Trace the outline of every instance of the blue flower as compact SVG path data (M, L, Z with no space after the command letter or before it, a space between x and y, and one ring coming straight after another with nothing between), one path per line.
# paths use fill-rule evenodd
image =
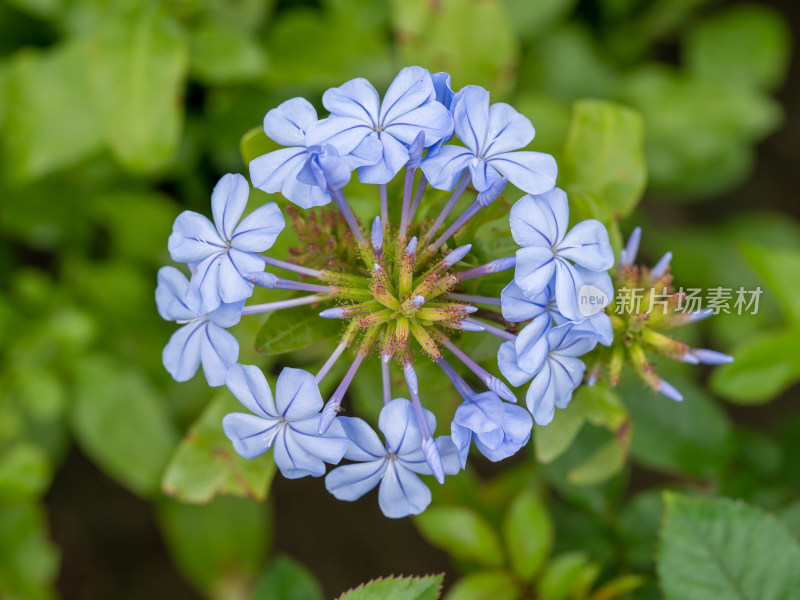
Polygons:
M356 418L339 417L350 444L344 458L357 462L338 467L330 472L325 479L326 488L339 500L355 501L379 484L379 505L383 513L389 518L399 518L423 512L432 499L430 491L417 474L432 475L421 446L421 434L414 415L411 402L403 398L397 398L385 405L380 413L378 427L385 436L387 442L383 445L374 430L363 420ZM456 474L459 470L457 451L449 436L442 436L436 439L446 474ZM435 417L429 410L423 410L431 433L435 428Z
M327 205L331 200L331 195L327 187L311 183L298 177L299 173L320 150L318 147L308 148L306 142L308 132L318 121L314 107L305 98L294 98L284 102L276 108L269 111L264 118L264 130L266 135L278 143L288 147L268 153L251 161L249 166L251 178L254 186L268 193L282 193L287 199L303 208ZM344 157L348 168L347 182L351 170L365 164L374 164L380 157L380 146L377 142L372 144L364 143L359 150L360 154L349 154Z
M502 401L494 392L484 392L477 394L473 393L458 407L451 425L452 440L458 450L459 459L463 469L466 464L471 440L474 438L477 449L491 461L496 462L514 455L528 442L532 428L532 417L524 408Z
M573 323L565 323L549 330L546 337L546 351L540 365L534 371L519 363L514 342L504 342L498 352L498 361L502 374L514 385L520 385L533 378L526 395L526 403L537 424L546 425L552 421L555 407L566 408L574 390L581 383L586 366L578 357L592 350L598 342L595 332L587 331Z
M510 218L512 236L522 248L518 249L514 281L531 299L545 290L554 278L556 300L559 312L572 322L582 320L579 301L581 288L584 284L578 271L573 263L593 272L607 271L615 262L606 227L597 220L591 219L580 222L571 229L567 230L569 214L566 193L556 188L540 196L525 196L512 207Z
M324 462L335 464L341 460L348 446L348 442L339 420L335 419L324 435L317 433L323 402L315 378L307 372L299 369L284 368L278 377L275 400L261 370L254 366L235 365L228 373L226 385L236 398L254 414L232 413L225 416L222 423L225 434L233 443L234 449L242 456L249 459L263 454L272 447L275 463L286 478L298 478L310 475L318 478L326 473Z
M220 179L212 193L211 200L214 225L204 216L192 211L184 211L177 218L168 241L168 249L173 260L189 264L192 275L185 299L186 305L198 314L209 313L224 303L233 303L248 298L252 293L254 284L245 277L248 273L264 271L265 263L258 254L270 248L286 224L276 203L267 203L255 210L237 225L248 201L249 187L246 179L238 174L227 174Z
M451 107L453 113L455 134L467 146L449 145L443 146L423 160L421 167L430 183L436 188L452 190L465 170L469 169L474 187L479 191L484 191L497 179L504 177L521 190L529 193L540 194L554 188L558 166L553 157L543 153L528 151L515 151L528 145L534 139L534 129L529 120L506 103L496 103L490 106L488 91L478 86L466 86L453 97Z
M435 99L436 95L430 73L421 67L408 67L401 70L387 90L382 102L376 90L366 79L358 78L326 91L323 96L323 104L332 115L321 121L308 132L307 144L334 144L341 154L365 154L363 145L378 142L381 148L379 156L373 164L359 167L359 179L365 183L383 184L389 182L409 161L408 147L422 130L424 134L424 146L429 147L453 131L453 120L448 110Z
M241 317L243 301L221 305L209 314L198 314L187 306L184 299L189 283L185 276L174 267L162 267L158 272L155 296L159 315L166 320L185 324L173 334L163 351L162 358L164 366L176 381L187 381L193 377L202 363L205 376L210 386L219 386L224 384L228 368L237 362L239 350L239 345L235 337L224 329L238 323Z
M575 323L582 323L582 329L594 331L597 335L599 343L608 346L613 342L613 331L610 318L602 309L610 303L614 296L613 282L608 272L593 272L578 266L574 266L582 285L579 294L579 310L582 318ZM513 281L506 286L501 293L501 307L503 318L510 322L523 322L545 314L549 315L555 325L560 325L571 321L560 312L556 301L554 281L551 280L545 289L537 295L529 296ZM599 300L596 302L588 302L592 297Z

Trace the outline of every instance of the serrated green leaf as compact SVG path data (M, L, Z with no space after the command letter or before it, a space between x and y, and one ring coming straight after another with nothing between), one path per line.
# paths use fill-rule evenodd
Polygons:
M179 23L175 21L160 6L142 3L130 11L109 11L92 41L88 66L93 94L104 130L106 140L118 161L127 169L136 173L151 173L163 170L173 158L178 146L183 125L182 98L188 66L189 45L186 35Z
M438 600L444 575L429 575L420 577L393 577L383 578L371 581L356 588L343 593L338 600Z
M71 416L72 429L78 442L86 453L109 474L136 494L147 496L157 491L162 472L178 440L164 404L141 373L104 356L90 356L82 359L76 366L76 391Z
M728 400L740 404L757 404L767 402L777 396L800 378L800 356L797 351L800 344L800 331L791 330L763 334L748 340L733 352L734 362L715 369L710 381L713 391Z
M503 523L503 530L505 542L511 565L517 575L526 581L531 581L542 566L550 552L554 541L554 526L545 506L537 496L527 491L523 491L514 501L509 508Z
M318 316L319 309L314 309L307 306L301 306L269 313L266 319L258 332L255 345L260 352L266 355L280 354L301 349L317 341L325 339L332 339L343 330L337 319L323 319Z
M671 493L665 493L666 509L659 552L658 567L662 590L667 600L775 600L792 598L800 588L800 547L781 524L772 516L743 503L727 499L688 498Z
M641 116L634 110L615 103L596 100L582 100L574 104L571 124L560 166L560 177L576 212L572 219L596 218L606 223L629 215L637 205L644 191L646 180L646 170L643 146L643 125Z
M277 556L270 561L266 571L257 582L250 600L325 600L322 588L310 571L300 564L287 556Z
M458 580L446 596L444 600L517 600L523 597L523 592L519 589L513 577L509 574L501 571L495 572L479 572L470 574Z
M688 68L704 78L770 89L777 88L785 78L791 51L791 33L784 16L770 7L753 4L741 4L717 12L694 27L685 40L684 55Z
M252 500L227 497L220 497L205 505L189 505L165 499L158 508L158 516L168 548L181 571L196 588L210 598L244 598L251 587L268 547L272 527L268 507Z
M475 511L462 507L441 507L429 507L425 512L414 517L414 521L423 536L432 544L447 551L454 557L490 567L502 566L504 560L503 553L497 533L487 521Z
M224 434L221 423L226 414L242 411L242 406L227 392L221 392L209 404L193 424L186 436L173 455L165 471L161 486L164 493L184 502L206 503L219 493L264 500L277 469L270 453L250 460L242 458L234 451L230 441Z

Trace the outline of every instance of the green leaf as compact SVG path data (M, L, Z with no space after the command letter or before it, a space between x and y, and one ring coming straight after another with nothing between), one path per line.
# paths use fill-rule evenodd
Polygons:
M324 600L324 595L321 587L310 571L303 566L287 556L277 556L270 561L266 571L257 582L250 600Z
M250 460L240 457L233 449L230 441L224 434L221 423L225 415L234 412L241 412L242 406L227 392L220 392L209 404L193 424L167 466L162 483L163 492L183 502L206 503L219 493L265 500L276 469L271 453Z
M244 162L247 166L254 159L279 148L271 139L266 136L263 127L259 126L251 129L243 136L240 142L240 152Z
M636 111L614 103L597 100L582 100L574 104L571 125L560 166L560 177L573 205L577 210L577 218L596 218L606 223L630 215L642 196L646 181L646 169L643 150L643 125L641 117Z
M87 53L85 44L72 41L44 51L25 50L15 55L10 62L6 75L6 115L2 139L7 170L14 178L26 180L39 178L54 171L75 165L102 148L103 136L94 108L85 96L88 83L86 72Z
M599 567L589 562L588 558L582 553L576 552L561 555L555 558L549 565L536 587L539 594L548 600L565 600L569 598L578 598L586 594L599 574Z
M775 600L793 597L800 588L800 548L777 519L743 503L727 499L708 499L683 497L672 493L665 493L666 509L659 552L658 567L662 590L667 600L721 600L729 598L740 600Z
M792 248L773 247L745 242L742 246L742 251L745 258L755 271L760 275L775 294L788 321L800 327L800 249Z
M517 600L524 597L522 593L517 587L515 580L509 573L501 572L479 572L470 574L458 580L446 596L446 600Z
M636 575L622 575L610 581L604 585L591 595L590 600L611 600L627 594L636 590L646 583L646 578Z
M567 451L579 433L585 422L584 418L580 411L574 410L570 407L566 410L557 410L551 423L546 426L534 425L534 444L537 461L543 463L550 463Z
M91 356L82 359L76 366L76 391L71 416L72 427L77 440L84 451L105 471L136 494L147 496L157 491L162 472L178 440L163 402L139 371L118 364L112 359L102 356Z
M438 600L444 575L428 575L420 577L391 577L377 579L343 593L338 600Z
M711 477L720 474L731 455L732 426L728 417L716 403L694 382L671 373L662 375L684 394L684 401L679 403L656 394L644 386L632 373L628 374L617 389L624 401L631 416L634 433L630 450L634 459L648 467L669 472L685 473L702 477Z
M392 24L397 38L401 64L423 64L433 72L445 71L452 75L454 90L469 83L483 86L502 96L511 88L519 50L519 44L503 0L446 0L433 4L425 0L393 0L392 4Z
M114 155L124 168L136 173L151 173L163 170L173 158L180 140L183 118L182 101L188 64L188 41L181 26L156 5L142 4L129 13L110 12L103 21L92 43L88 68L94 96L104 128L105 137Z
M414 517L414 521L423 536L433 545L443 549L456 558L466 560L484 566L501 566L504 561L502 549L496 532L482 516L470 509L462 507L441 507L429 507L425 512Z
M607 480L620 472L625 465L626 452L624 453L619 441L615 438L605 444L578 466L570 470L567 476L567 480L574 485L594 485Z
M531 581L543 564L550 552L554 541L554 526L546 508L539 498L530 492L524 490L514 501L509 508L503 523L503 529L506 546L512 567L517 575L526 581Z
M52 474L52 469L47 454L36 445L26 441L22 441L8 448L0 454L0 504L23 500L41 495L49 486Z
M192 34L190 64L192 76L202 82L210 85L235 83L257 79L263 76L267 66L267 59L254 34L217 23L210 22L203 25Z
M222 599L247 597L268 547L272 527L268 507L248 499L220 497L205 505L188 505L165 499L158 508L158 515L168 547L177 565L190 582L208 597Z
M540 0L536 3L535 10L531 10L531 6L527 0L504 0L512 25L517 35L522 39L532 39L546 32L570 13L577 4L577 0Z
M734 362L715 369L710 381L712 390L726 399L737 404L757 404L767 402L779 395L800 378L800 356L797 351L800 341L800 331L791 330L763 334L747 340L733 352Z
M740 4L717 12L694 27L687 36L684 47L684 56L687 67L703 78L771 89L779 88L785 77L791 53L791 32L784 16L772 8L766 6Z
M57 549L50 540L47 531L47 523L45 511L40 506L23 504L18 506L4 507L0 512L0 538L3 542L0 546L0 588L3 592L3 597L12 600L51 600L57 597L52 585L58 573L59 559Z
M303 306L268 313L267 317L257 334L255 346L260 352L269 356L299 350L317 341L331 338L341 331L342 327L338 320L328 319L323 319L318 316L319 310Z

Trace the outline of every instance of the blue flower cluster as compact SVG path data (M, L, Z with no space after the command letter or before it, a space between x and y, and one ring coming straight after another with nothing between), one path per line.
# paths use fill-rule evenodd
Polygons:
M330 114L321 120L308 100L294 97L266 113L264 133L284 147L254 159L249 166L252 185L268 193L279 193L304 210L334 203L354 238L363 265L355 265L344 275L266 256L286 223L276 203L263 204L242 219L251 187L242 175L226 174L211 193L212 220L188 210L178 216L167 246L174 261L188 265L190 280L172 266L159 271L156 299L160 316L183 325L164 348L163 364L178 382L191 378L201 365L210 386L225 385L250 413L228 414L221 424L237 453L249 459L271 450L284 477L324 476L327 489L337 498L353 501L377 486L380 509L391 518L420 513L431 501L430 491L419 475L431 475L439 481L465 467L471 443L492 462L512 456L529 441L533 424L550 422L555 406L564 407L585 373L580 356L599 344L610 344L612 333L604 308L614 293L607 271L614 263L606 230L598 221L585 221L568 230L567 198L555 185L557 166L551 155L523 150L535 136L530 120L505 103L490 104L488 91L472 85L453 93L448 75L410 66L400 71L382 98L370 83L361 77L325 92L321 101ZM349 321L338 347L317 374L285 367L277 379L275 397L259 367L238 364L239 343L227 330L243 316L327 301L334 304L319 316ZM456 272L471 246L442 250L447 240L477 213L498 198L508 182L528 194L511 208L511 232L520 247L517 255ZM383 407L377 424L385 441L361 418L337 416L339 407L364 358L376 349L382 357ZM450 423L450 435L435 437L436 417L422 406L410 340L416 341L415 351L435 362L463 398ZM513 386L528 382L527 409L517 406L513 391L460 350L451 335L481 330L504 339L498 355L498 368ZM343 192L355 170L360 181L380 186L380 213L366 237ZM461 281L513 269L514 277L498 299L460 293ZM435 222L414 223L417 209L428 186L453 192ZM349 346L356 350L355 358L326 404L318 386ZM244 306L256 286L312 293L277 302ZM401 172L403 180L399 228L391 229L386 184ZM518 335L493 325L474 305L501 306L503 319L511 323L527 323ZM478 198L439 236L457 201L471 186ZM476 392L442 354L446 349L488 389ZM393 394L390 372L392 358L402 367L408 393ZM264 271L267 265L302 277L287 280ZM336 465L350 461L327 472L325 463Z

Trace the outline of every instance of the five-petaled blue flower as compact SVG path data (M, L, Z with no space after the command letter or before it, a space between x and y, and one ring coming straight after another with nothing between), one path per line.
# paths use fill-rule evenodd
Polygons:
M363 78L356 78L336 88L331 88L324 93L322 102L332 115L318 122L307 134L307 145L332 144L343 154L365 155L364 144L380 143L380 155L373 164L359 167L359 180L365 183L384 184L389 182L409 160L408 147L422 131L424 135L424 147L429 147L453 132L453 119L446 107L436 100L436 95L430 73L421 67L408 67L401 70L388 89L382 101L372 84Z
M532 298L544 291L554 278L556 302L560 313L572 322L582 320L579 302L581 287L585 284L574 264L593 272L607 271L614 264L614 256L605 226L597 220L589 219L576 224L571 230L567 230L569 215L566 194L558 187L545 194L537 196L525 196L512 207L510 217L511 231L514 239L521 247L516 254L517 258L514 281L525 294Z
M470 443L473 438L479 451L491 461L496 462L512 456L522 448L529 440L533 424L530 413L521 407L501 400L494 392L488 391L481 393L473 393L458 407L451 425L451 438L457 449L462 468L466 466Z
M157 278L158 283L155 294L158 311L163 319L185 324L171 336L162 353L163 364L176 381L187 381L195 375L201 363L209 385L219 386L224 384L228 368L237 362L239 345L235 337L225 329L239 322L244 301L223 304L209 313L200 314L190 309L183 300L190 282L178 269L169 266L160 268Z
M489 92L478 86L470 85L457 92L451 102L455 132L466 148L456 145L444 145L423 160L421 166L430 184L439 189L451 190L465 171L469 169L473 185L479 191L485 190L496 180L504 177L514 185L527 193L540 194L552 189L555 185L557 166L553 157L547 154L530 151L516 151L530 144L534 137L534 129L529 119L505 103L496 103L490 106Z
M598 342L595 332L582 330L580 325L565 323L549 330L545 338L546 344L539 346L545 350L536 354L540 361L538 365L532 360L524 365L518 361L517 350L513 342L504 342L498 352L498 361L501 372L513 385L520 385L533 378L526 395L526 403L537 424L546 425L552 421L555 407L564 409L569 402L575 389L581 383L586 366L578 357L592 350Z
M284 368L277 379L275 400L261 370L254 366L236 365L229 370L226 384L235 397L254 414L232 413L225 416L222 423L225 434L232 441L235 451L245 458L253 458L262 454L272 447L275 463L286 478L298 478L310 475L318 478L326 473L324 462L335 464L342 459L349 444L338 418L323 435L318 434L320 413L323 403L316 381L312 375L300 369Z
M168 241L168 249L173 260L188 264L193 274L185 298L186 305L198 314L209 313L224 303L234 303L248 298L253 292L253 283L245 277L248 273L264 271L265 262L256 254L270 248L286 224L276 203L267 203L255 210L237 225L245 208L249 194L249 185L246 179L238 174L227 174L219 180L212 193L211 200L214 225L204 216L192 211L184 211L177 218Z
M383 513L389 518L399 518L423 512L431 501L431 492L417 474L432 475L421 446L421 434L414 415L412 405L407 399L397 398L385 405L380 413L378 427L387 440L384 446L375 432L365 421L358 418L339 417L340 421L351 443L344 457L357 462L337 467L325 477L326 488L339 500L355 501L379 484L379 505ZM440 436L436 441L440 452L445 474L456 474L459 470L457 451L449 436ZM436 422L433 413L424 409L424 414L431 433L435 428Z
M278 143L287 147L263 155L252 160L249 165L251 178L254 186L268 193L280 193L289 200L303 208L327 205L332 200L328 185L320 185L318 180L310 181L298 176L307 165L325 151L319 146L307 147L306 141L308 133L318 122L316 110L306 99L297 97L286 101L266 114L263 126L266 135ZM332 178L333 189L338 189L349 180L351 171L356 167L377 162L380 158L381 148L378 142L362 144L356 153L350 153L342 157L348 175L343 181L341 176ZM342 171L342 162L336 161L337 170ZM328 149L327 155L334 154ZM336 155L340 154L336 148Z

